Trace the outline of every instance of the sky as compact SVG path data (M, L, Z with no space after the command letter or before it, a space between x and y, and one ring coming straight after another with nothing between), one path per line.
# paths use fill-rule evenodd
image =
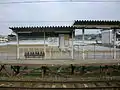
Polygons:
M9 2L13 2L32 1L36 1L34 0L0 0L0 35L6 35L11 33L11 30L8 28L11 26L29 26L52 25L72 25L75 19L76 20L120 20L120 2L90 2L90 1L90 0L84 0L87 2L49 2L33 3L13 3L5 4L5 3ZM86 33L95 33L99 31L89 30L91 31L86 31ZM93 1L98 1L96 0L92 0ZM80 33L78 30L77 33Z

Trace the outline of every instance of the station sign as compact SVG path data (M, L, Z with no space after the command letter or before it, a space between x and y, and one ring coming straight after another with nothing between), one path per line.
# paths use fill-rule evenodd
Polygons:
M59 38L57 37L49 37L48 40L48 46L59 46Z

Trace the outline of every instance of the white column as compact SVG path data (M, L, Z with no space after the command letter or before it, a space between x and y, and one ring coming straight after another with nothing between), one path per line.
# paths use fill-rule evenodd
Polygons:
M84 29L82 29L82 40L83 44L82 49L82 59L84 60L85 59L84 54Z
M7 43L7 61L8 59L8 54L9 56L8 51L8 40Z
M52 56L51 52L52 54L51 48L52 50L52 46L50 46L50 59L52 59L51 55Z
M116 29L114 29L113 32L114 44L113 43L114 47L114 50L113 53L114 51L113 55L113 59L116 59Z
M26 48L28 49L28 52L30 52L30 47Z
M22 52L23 56L22 54L23 57L21 58L24 58L25 50L24 51L25 47L22 48L23 54Z
M46 49L45 38L45 29L44 32L44 47L45 59L46 57Z
M73 40L73 32L75 31L72 31L72 59L74 59L74 51Z
M18 34L16 34L17 46L17 54L16 52L17 56L16 58L19 59L19 39Z
M111 41L110 43L111 37L110 32L111 32L109 29L109 45L111 45ZM111 46L110 48L110 57L111 55Z

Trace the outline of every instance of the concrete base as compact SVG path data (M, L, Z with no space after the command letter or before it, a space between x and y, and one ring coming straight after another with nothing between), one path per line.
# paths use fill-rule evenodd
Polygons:
M34 66L39 65L43 66L42 65L48 66L51 65L49 66L58 65L70 65L70 64L82 66L88 66L93 65L91 66L104 65L119 65L120 64L120 60L115 59L117 60L110 59L98 60L99 59L95 60L96 59L92 60L44 60L46 59L42 60L37 60L39 59L35 60L37 59L31 60L19 59L21 60L0 60L0 64L3 65L3 64L12 65L16 65L20 66L24 65L22 66L31 65L36 65Z

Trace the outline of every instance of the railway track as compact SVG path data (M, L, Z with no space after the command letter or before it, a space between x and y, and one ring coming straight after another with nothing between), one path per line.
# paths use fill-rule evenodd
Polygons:
M3 90L72 90L76 89L83 90L92 90L90 89L98 90L102 90L100 89L105 90L120 90L120 80L100 80L88 81L90 80L83 81L85 80L81 81L32 81L16 80L0 80L0 89Z
M92 90L90 89L97 90L120 90L120 88L118 87L94 87L80 88L37 88L23 87L1 87L0 89L3 90L77 90L75 89L80 90Z

